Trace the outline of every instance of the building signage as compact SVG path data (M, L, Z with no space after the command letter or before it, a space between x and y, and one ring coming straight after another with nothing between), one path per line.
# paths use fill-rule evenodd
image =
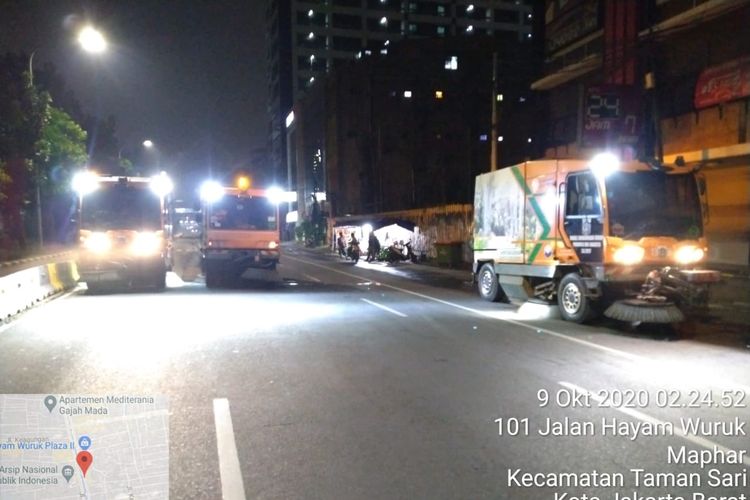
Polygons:
M695 108L699 109L708 107L750 95L750 55L721 65L712 67L705 70L700 74L695 89L694 102Z
M599 2L596 0L588 0L571 7L567 6L564 13L562 12L546 26L546 49L548 53L554 52L574 42L591 33L601 27L601 23L599 13Z
M584 99L582 142L585 147L600 148L609 146L628 145L635 144L638 140L641 127L641 107L638 89L632 86L616 85L597 85L588 88Z

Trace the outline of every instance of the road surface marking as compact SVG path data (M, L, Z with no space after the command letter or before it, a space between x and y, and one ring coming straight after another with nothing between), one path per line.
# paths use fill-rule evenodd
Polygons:
M319 283L323 281L322 280L314 276L304 273L303 272L303 276L308 279L312 280Z
M246 499L232 422L228 399L223 398L213 400L218 452L222 494L223 500L242 500Z
M407 315L393 309L389 307L370 300L363 298L360 299L360 300L386 311L391 313L400 317L408 317Z
M498 320L513 324L517 326L532 330L572 342L620 356L628 359L632 361L646 361L644 357L599 344L556 332L545 328L541 328L510 319L504 318L498 318L491 312L481 310L465 306L393 285L381 283L381 286L439 303L468 312L492 319ZM357 275L319 264L303 259L287 256L287 258L318 267L360 280L362 277Z
M730 449L717 443L699 436L695 436L684 432L679 426L674 425L674 434L684 439L702 447L712 450L715 448L725 452L731 451ZM651 424L660 425L668 423L631 408L626 408L610 406L609 408L620 412L637 419ZM559 384L566 388L585 395L600 404L605 400L592 392L584 388L568 382L560 381ZM750 466L750 457L744 457L743 463Z
M526 324L520 321L507 318L499 318L491 311L484 311L465 306L393 285L381 283L381 286L439 303L484 317L505 322L540 333L618 356L633 362L641 363L643 368L658 369L662 363L657 360L653 360L646 357L606 346L544 328ZM730 387L744 390L750 395L750 386L711 377L703 377L703 381L713 383L720 387ZM294 260L360 280L360 276L307 260L296 257L287 257ZM675 375L675 379L680 379L683 375ZM685 378L684 383L689 379Z

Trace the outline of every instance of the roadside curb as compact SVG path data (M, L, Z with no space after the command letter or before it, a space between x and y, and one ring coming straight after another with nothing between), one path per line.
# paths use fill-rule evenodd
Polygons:
M80 279L75 261L71 260L61 262L47 263L25 269L0 277L0 322L9 322L17 315L32 308L51 296L74 287Z

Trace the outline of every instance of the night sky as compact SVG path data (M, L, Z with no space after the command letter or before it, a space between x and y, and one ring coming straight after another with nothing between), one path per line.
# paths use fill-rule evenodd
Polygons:
M267 137L265 45L262 0L209 1L125 0L116 1L66 0L0 0L0 52L30 52L37 49L34 68L42 68L47 61L53 63L87 114L102 116L114 115L117 121L117 137L127 156L142 162L154 161L139 146L146 137L158 144L162 166L176 173L207 172L210 165L215 171L250 165L253 150L265 146ZM83 53L76 44L74 26L87 19L106 34L111 48L99 57Z

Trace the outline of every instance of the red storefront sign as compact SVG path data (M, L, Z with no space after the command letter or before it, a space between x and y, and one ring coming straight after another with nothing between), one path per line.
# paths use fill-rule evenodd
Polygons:
M750 95L750 55L721 65L708 68L701 73L696 84L694 99L695 108L699 109L711 106Z

